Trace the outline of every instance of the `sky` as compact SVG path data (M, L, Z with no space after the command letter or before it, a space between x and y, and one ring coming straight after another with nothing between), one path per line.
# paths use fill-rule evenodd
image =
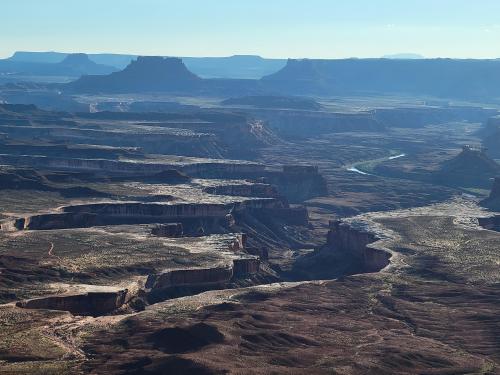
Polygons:
M500 58L500 0L0 0L0 57L8 57L15 51L50 51L95 53L100 52L180 56L227 56L237 54L254 54L272 58L321 58L372 57L400 53L415 53L430 57L477 58Z

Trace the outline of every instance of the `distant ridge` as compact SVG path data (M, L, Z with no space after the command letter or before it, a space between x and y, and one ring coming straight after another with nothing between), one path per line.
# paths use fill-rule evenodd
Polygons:
M303 95L313 94L339 95L348 94L403 94L468 99L490 99L500 97L500 60L468 60L446 59L386 59L377 59L299 60L288 60L287 65L281 70L262 79L266 86L284 92Z
M197 75L206 78L259 79L264 76L275 72L284 67L286 63L286 59L270 59L255 55L234 55L225 57L180 57L189 69ZM41 52L19 51L5 61L20 63L48 63L52 64L59 63L65 59L69 54L58 52ZM137 59L138 55L104 53L93 53L87 55L91 61L100 64L114 67L117 69L123 69L132 61Z
M51 53L41 55L40 61L21 61L23 54L15 58L0 60L0 72L7 72L13 74L22 74L25 76L33 75L48 76L60 76L79 77L86 74L109 74L117 69L114 67L95 63L89 59L88 55L80 53L78 54L67 54L63 56L57 56L62 59L57 62L48 62L56 56Z

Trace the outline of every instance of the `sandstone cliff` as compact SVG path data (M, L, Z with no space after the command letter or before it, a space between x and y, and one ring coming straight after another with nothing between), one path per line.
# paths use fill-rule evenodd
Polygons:
M82 293L52 296L37 298L18 302L16 305L21 308L57 310L68 311L75 315L86 315L97 316L107 314L121 307L125 302L127 293L127 289L114 291L93 291Z

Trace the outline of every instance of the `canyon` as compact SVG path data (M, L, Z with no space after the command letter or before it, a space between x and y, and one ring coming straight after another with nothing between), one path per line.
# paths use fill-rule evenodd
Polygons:
M0 372L8 374L326 374L416 374L496 374L499 370L499 326L500 170L496 143L498 139L497 61L430 59L273 60L250 57L199 59L122 55L19 54L8 60L53 69L81 69L71 82L15 82L0 86L0 362ZM224 70L237 78L219 75Z

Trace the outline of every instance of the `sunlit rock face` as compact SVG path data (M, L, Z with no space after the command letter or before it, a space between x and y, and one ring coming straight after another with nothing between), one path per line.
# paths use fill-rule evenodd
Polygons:
M94 291L79 293L64 295L51 296L21 301L16 304L18 307L30 309L43 309L67 311L75 315L86 315L97 316L109 313L119 308L126 302L127 289L122 290L100 291Z

